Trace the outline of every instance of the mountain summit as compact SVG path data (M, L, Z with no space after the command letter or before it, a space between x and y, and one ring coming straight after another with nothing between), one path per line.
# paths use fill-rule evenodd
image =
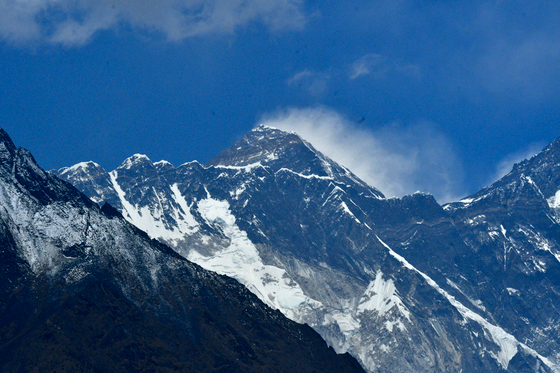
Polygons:
M247 167L265 166L276 172L289 171L307 176L329 177L340 182L348 181L356 186L360 186L375 191L380 198L384 197L381 192L369 186L346 168L338 164L318 151L309 143L293 132L288 132L264 125L260 125L245 135L242 139L223 151L206 164L206 167L212 166Z

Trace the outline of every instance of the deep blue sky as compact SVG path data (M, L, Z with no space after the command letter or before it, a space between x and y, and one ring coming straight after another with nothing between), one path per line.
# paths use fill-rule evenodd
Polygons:
M176 165L196 159L204 163L261 121L298 131L302 127L302 135L365 178L388 195L424 190L444 201L475 192L496 178L508 166L560 136L560 4L556 1L523 2L519 1L425 2L408 1L200 0L122 0L108 1L0 0L0 124L19 145L31 150L42 167L50 170L92 159L111 171L132 153L146 153L153 161L165 159Z

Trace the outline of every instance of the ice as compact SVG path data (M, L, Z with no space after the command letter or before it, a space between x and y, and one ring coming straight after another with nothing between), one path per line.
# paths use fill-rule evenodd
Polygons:
M333 312L331 315L338 325L342 333L348 336L354 331L359 328L360 324L351 314L350 312Z

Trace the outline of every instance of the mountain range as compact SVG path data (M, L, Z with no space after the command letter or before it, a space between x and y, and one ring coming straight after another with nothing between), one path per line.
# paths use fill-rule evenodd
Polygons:
M16 147L4 131L0 130L0 353L0 372L178 372L364 372L359 364L349 354L339 355L309 326L293 322L263 303L236 280L205 270L126 221L119 212L108 204L100 207L72 186L40 168L27 150Z
M193 161L176 167L165 161L153 162L144 155L135 154L110 173L92 161L45 173L26 150L15 146L5 132L0 130L0 263L0 372L119 372L123 371L324 372L458 372L560 372L560 310L560 138L537 155L514 166L509 174L472 196L441 206L430 195L421 193L390 199L320 152L297 134L260 125L205 165Z
M176 167L165 161L154 162L139 153L125 160L117 169L108 172L92 161L50 172L81 190L90 200L108 209L116 209L124 218L177 255L211 271L236 279L267 305L300 324L309 324L339 353L351 353L367 372L560 372L560 229L560 140L556 140L533 158L515 165L512 171L494 184L465 199L442 206L430 195L421 193L390 199L320 152L295 133L259 126L204 165L192 161Z

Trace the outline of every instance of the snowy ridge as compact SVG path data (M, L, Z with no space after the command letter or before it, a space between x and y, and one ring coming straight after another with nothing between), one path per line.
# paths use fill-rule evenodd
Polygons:
M390 254L407 268L417 273L425 279L429 285L435 289L447 299L459 312L465 319L469 319L478 323L489 333L493 341L501 348L496 356L493 351L487 351L506 371L510 361L517 353L519 347L523 348L526 352L539 359L554 372L560 372L560 365L554 363L547 358L542 356L535 351L519 341L513 336L508 333L501 328L490 323L482 317L469 309L444 290L433 280L428 276L414 267L404 258L392 250L387 244L378 237L377 238L384 247L388 249Z
M96 168L100 168L102 167L98 164L92 161L87 161L89 162L81 162L70 167L68 167L62 168L60 174L63 175L69 173L74 173L78 171L79 170L86 172L87 169L91 167Z
M152 190L160 202L153 207L144 206L140 208L134 206L126 199L126 195L117 180L118 176L118 169L109 173L111 182L113 187L116 191L124 211L122 212L125 219L147 233L153 238L160 238L165 240L172 245L184 239L185 234L189 235L198 231L198 224L190 212L190 208L180 194L176 183L170 188L176 203L181 208L172 210L177 226L171 226L166 221L162 205L166 197L159 195L155 189Z
M79 213L76 209L70 209L66 204L58 203L39 208L35 207L33 201L22 196L15 186L2 184L0 186L0 215L3 221L7 222L14 227L14 231L19 233L13 236L19 247L24 249L23 256L36 274L46 268L56 273L57 266L56 262L61 256L60 240L69 246L84 242L88 216ZM43 238L39 241L37 237Z

